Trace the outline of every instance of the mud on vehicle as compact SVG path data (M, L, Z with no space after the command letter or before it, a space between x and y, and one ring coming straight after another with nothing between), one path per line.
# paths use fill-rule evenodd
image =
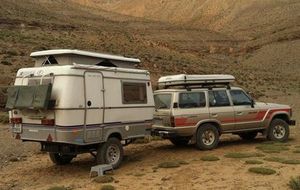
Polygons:
M154 124L152 127L152 134L157 135L170 140L175 145L186 145L193 139L197 148L204 150L209 150L217 147L221 135L227 133L238 134L242 139L249 140L254 139L260 132L268 138L266 139L283 142L287 140L289 136L289 125L295 125L295 121L291 120L292 114L291 106L278 104L258 102L254 101L242 88L234 87L230 85L235 79L232 75L183 75L177 75L161 77L158 82L160 90L155 91L154 95L155 105Z

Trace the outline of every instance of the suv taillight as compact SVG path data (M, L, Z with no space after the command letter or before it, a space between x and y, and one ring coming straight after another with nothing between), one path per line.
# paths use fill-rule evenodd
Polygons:
M11 118L10 121L12 124L21 124L22 122L22 118Z
M42 125L49 125L53 126L55 124L55 120L53 119L42 119L41 122Z
M174 116L171 116L170 119L170 125L171 127L175 127L175 120Z

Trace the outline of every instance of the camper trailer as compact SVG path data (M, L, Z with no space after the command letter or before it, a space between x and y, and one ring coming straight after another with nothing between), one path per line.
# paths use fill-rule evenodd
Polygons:
M145 70L133 69L135 64L140 63L138 59L74 50L49 50L31 53L31 56L36 60L35 67L18 69L14 86L9 88L6 108L10 110L10 118L11 128L15 138L24 141L32 141L41 143L41 150L48 152L52 161L57 164L68 164L77 154L89 152L96 157L97 163L102 164L111 164L115 169L120 165L123 155L123 145L128 145L133 139L145 137L150 129L154 110L154 103L149 73Z

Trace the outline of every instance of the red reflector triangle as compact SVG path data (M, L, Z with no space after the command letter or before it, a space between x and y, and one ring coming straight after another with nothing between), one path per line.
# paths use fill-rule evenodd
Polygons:
M49 134L47 138L47 141L53 142L51 141L53 140L51 135Z

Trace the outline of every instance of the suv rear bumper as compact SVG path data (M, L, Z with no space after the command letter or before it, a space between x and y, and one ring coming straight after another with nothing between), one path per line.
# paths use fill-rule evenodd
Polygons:
M151 132L151 136L159 136L163 138L173 138L179 136L176 132L164 130L154 129L152 129Z
M292 126L295 126L296 125L296 121L294 120L289 120L288 124Z

